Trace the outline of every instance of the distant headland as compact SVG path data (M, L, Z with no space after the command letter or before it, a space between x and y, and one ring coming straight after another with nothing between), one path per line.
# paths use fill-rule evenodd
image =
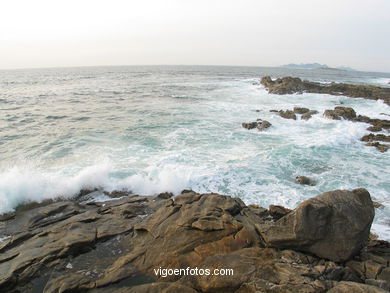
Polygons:
M333 67L329 67L329 66L325 64L315 63L306 63L296 64L290 63L292 64L288 64L280 66L280 67L294 69L334 69L350 71L356 71L355 69L348 67L343 66Z

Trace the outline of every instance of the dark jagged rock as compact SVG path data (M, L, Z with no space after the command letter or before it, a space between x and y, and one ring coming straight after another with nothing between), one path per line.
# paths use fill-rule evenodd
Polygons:
M260 131L264 130L268 128L273 125L271 123L265 120L258 119L256 122L242 123L242 127L243 127L249 130L252 129L256 128Z
M248 129L248 130L256 128L258 124L257 122L251 122L247 123L242 123L242 127Z
M303 114L302 113L301 119L303 120L307 120L311 119L314 114L318 114L318 111L314 110L311 110L307 112Z
M367 135L366 135L361 138L361 141L364 141L368 142L375 141L390 142L390 135L379 134L375 134L371 133Z
M375 147L381 152L386 152L390 147L390 145L386 144L383 144L379 143L379 141L384 142L390 142L390 135L379 134L375 134L371 133L367 135L366 135L361 138L361 141L368 142L364 145L368 146L372 146Z
M304 185L315 185L315 182L311 179L309 177L303 176L297 176L295 179L296 183Z
M339 120L342 118L348 120L354 120L356 117L356 113L353 108L347 107L338 106L333 109L335 110L325 110L323 116L326 118L335 120Z
M340 83L321 84L321 83L307 81L303 81L299 78L289 77L285 77L272 80L268 75L262 78L260 83L266 87L269 93L282 95L286 94L303 93L317 93L335 95L337 96L342 95L354 98L363 98L375 100L381 99L385 101L385 103L390 104L390 88L384 88L372 85L359 85Z
M272 126L273 125L269 122L265 120L261 120L259 121L258 122L257 129L260 131L264 130Z
M293 111L289 110L280 110L278 113L280 117L287 119L291 119L295 120L297 119L296 115Z
M310 109L301 107L294 107L293 112L297 114L304 114L310 111Z
M382 130L383 129L379 126L371 126L366 129L373 132L378 132Z
M256 206L247 206L239 199L217 194L199 194L187 189L177 197L165 199L170 196L146 197L130 195L120 199L99 203L56 202L18 212L14 218L0 222L0 235L10 235L8 239L0 243L0 292L48 293L83 292L99 293L122 292L224 292L228 293L263 292L275 293L280 292L345 292L349 289L355 292L378 292L390 285L389 278L390 247L388 242L372 240L364 250L360 250L366 240L373 214L371 201L367 191L359 189L352 192L344 191L332 191L305 202L292 211L279 206L271 206L269 210ZM233 269L233 275L156 275L154 269L186 269L187 267L209 269ZM286 223L286 230L294 218L298 228L285 234L278 234L281 228L280 223ZM286 243L281 237L288 241L290 249L278 249L266 246ZM337 260L349 259L346 264L333 262L319 257L314 254ZM311 253L300 252L294 249Z
M353 108L349 107L336 106L334 110L335 114L347 120L351 120L355 118L356 118L356 113Z
M381 152L386 152L390 147L389 145L382 144L378 142L369 142L364 145L369 146L375 147Z
M323 114L324 117L328 119L335 120L339 120L342 118L338 117L340 116L336 114L334 110L325 110Z

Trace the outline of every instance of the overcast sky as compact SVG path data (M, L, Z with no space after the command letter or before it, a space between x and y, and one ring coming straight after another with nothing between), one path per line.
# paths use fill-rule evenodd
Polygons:
M331 66L348 66L363 70L390 72L390 0L222 0L43 0L0 0L0 68L51 67L63 66L185 64L222 65L276 66L288 63L305 63L314 62L325 63Z

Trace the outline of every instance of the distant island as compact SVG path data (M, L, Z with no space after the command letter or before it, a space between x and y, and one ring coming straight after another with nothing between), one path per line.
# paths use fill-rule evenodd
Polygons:
M325 64L315 63L306 63L296 64L290 63L292 64L283 65L279 67L293 69L334 69L350 71L357 71L354 69L349 67L341 66L333 68L334 67L329 67L329 66Z

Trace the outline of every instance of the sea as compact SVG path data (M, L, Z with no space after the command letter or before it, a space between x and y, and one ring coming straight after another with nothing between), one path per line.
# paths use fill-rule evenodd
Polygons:
M322 115L323 111L339 105L353 107L357 113L373 118L390 119L390 107L382 101L318 94L302 94L280 95L269 94L259 81L266 74L273 78L291 76L319 82L343 82L357 84L369 84L390 87L390 74L329 69L300 69L252 67L205 66L107 66L103 67L87 67L0 70L0 214L13 211L18 205L50 199L72 199L82 189L127 190L140 195L153 195L163 192L178 194L185 188L204 193L215 192L241 198L247 204L255 204L266 207L273 204L294 208L302 201L326 191L364 187L382 207L377 209L372 231L382 239L390 241L390 152L382 153L372 147L365 146L359 139L369 133L367 124L342 120L327 120ZM291 109L298 106L320 111L308 121L283 119L269 110ZM265 131L247 130L240 125L244 122L249 122L264 119L273 125ZM294 182L297 175L307 176L315 180L315 186L300 185ZM103 201L109 198L101 192L97 192L95 200Z

